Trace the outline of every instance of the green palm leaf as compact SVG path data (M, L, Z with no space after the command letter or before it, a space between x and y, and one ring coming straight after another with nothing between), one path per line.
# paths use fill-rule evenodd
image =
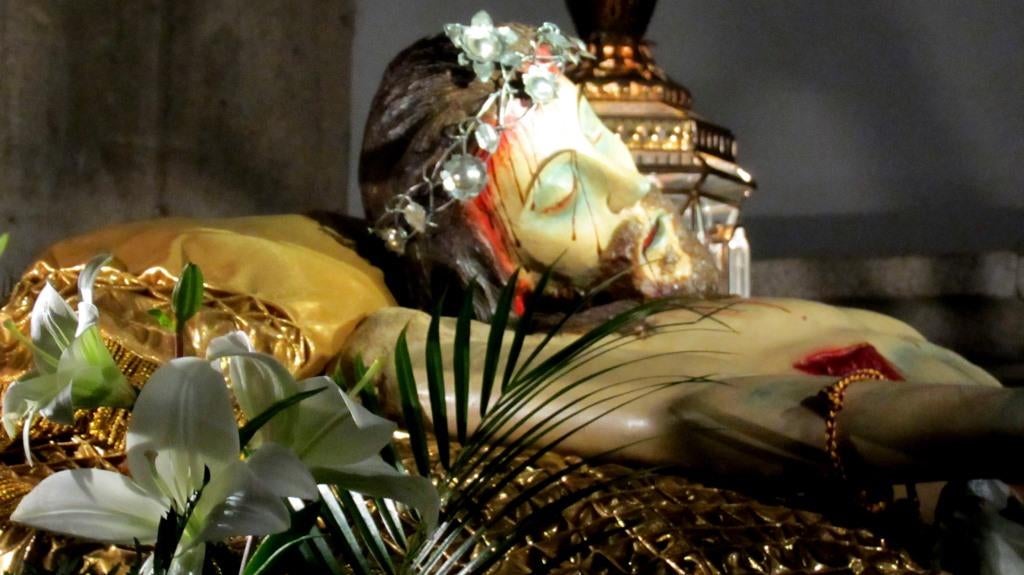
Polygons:
M427 378L434 434L437 441L439 459L445 469L450 469L450 456L447 417L447 406L445 393L444 372L440 338L440 319L446 296L442 296L432 316L428 331L426 346L426 356Z
M430 460L425 429L423 425L423 412L416 389L416 384L406 338L406 330L403 329L397 341L394 356L396 375L404 420L408 430L415 460L419 474L425 477L429 476L430 468Z
M686 298L669 298L642 303L615 315L558 350L546 349L570 317L592 299L590 293L528 352L524 354L536 307L551 276L550 270L543 274L520 317L504 359L503 344L516 292L518 269L501 291L487 336L479 385L481 422L471 434L468 428L474 283L466 292L455 325L452 354L455 436L450 438L441 333L441 301L433 313L426 333L424 362L432 430L442 474L438 482L445 487L439 527L433 532L405 541L401 514L393 502L377 499L371 509L360 498L338 491L333 503L325 496L325 506L334 508L329 525L341 527L342 555L365 553L358 567L388 573L483 573L500 561L510 548L553 524L568 507L612 485L604 482L565 494L536 509L533 498L589 463L586 459L554 471L511 497L503 496L508 485L579 431L628 404L673 386L708 380L700 377L636 376L629 374L596 390L579 393L580 388L619 369L621 374L656 355L619 362L599 369L583 369L587 364L638 339L635 328L654 315L680 307L694 312L694 319L659 325L659 334L695 328L732 304L695 304ZM404 328L396 340L393 361L403 418L417 472L425 476L434 468L426 429L406 333ZM361 395L369 409L379 408L372 387ZM501 517L524 516L511 527L498 525ZM684 356L692 350L659 354ZM388 557L388 550L403 557L401 561ZM454 438L461 444L453 458ZM518 511L529 505L530 513ZM356 377L363 371L357 364Z
M457 439L461 444L465 444L467 440L467 432L470 370L469 347L472 317L473 313L473 299L477 286L474 281L468 288L457 321L454 342L453 365L456 407L456 417Z
M483 418L486 414L490 398L494 385L501 354L501 346L518 282L519 270L517 269L512 275L503 289L499 298L492 320L491 328L488 339L481 387L480 404L480 414Z
M553 267L549 267L542 276L536 285L529 301L525 308L516 328L514 339L508 355L501 390L503 394L509 389L513 374L526 338L532 327L532 321L534 313L542 298L547 285L553 272Z

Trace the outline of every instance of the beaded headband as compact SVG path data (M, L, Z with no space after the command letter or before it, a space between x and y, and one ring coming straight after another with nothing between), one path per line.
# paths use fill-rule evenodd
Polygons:
M577 64L582 57L591 57L582 41L577 38L564 35L555 24L545 23L535 29L529 39L529 51L516 50L519 34L506 26L495 27L489 13L482 10L473 16L470 25L447 24L444 28L446 34L460 51L458 61L460 65L473 67L477 81L485 83L497 78L497 87L486 99L477 113L454 126L452 142L433 166L425 169L420 181L390 199L382 216L375 222L371 231L383 240L391 251L401 254L411 238L437 227L433 217L455 204L472 200L483 190L487 182L486 160L497 150L502 132L534 107L552 101L557 95L557 79L567 64ZM530 101L525 112L513 118L510 113L510 106L517 96L510 83L517 77L521 79L525 93ZM478 152L470 152L471 142L475 142ZM487 120L495 117L494 124Z

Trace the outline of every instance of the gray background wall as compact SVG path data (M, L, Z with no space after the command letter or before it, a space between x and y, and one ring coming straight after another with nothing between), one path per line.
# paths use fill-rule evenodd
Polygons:
M214 215L300 211L315 208L359 210L358 194L346 194L355 180L355 160L370 99L386 63L402 47L452 21L465 21L482 6L500 19L551 20L570 29L567 12L559 0L0 0L0 228L14 233L11 252L0 264L0 273L17 272L37 250L56 239L114 221L169 214ZM758 177L762 188L745 210L756 257L971 252L1024 248L1024 187L1020 173L1024 157L1024 1L967 2L947 0L774 0L662 0L649 33L662 66L694 91L698 112L733 129L740 138L742 163Z
M13 234L8 252L0 263L0 277L18 274L36 252L55 240L113 222L177 214L203 216L283 212L343 206L347 186L352 3L348 0L0 0L0 229Z
M693 91L698 112L733 129L739 138L741 163L756 175L762 188L745 210L756 257L966 252L1024 248L1024 3L1019 0L954 1L950 0L713 0L661 0L647 36L657 43L655 53L663 68ZM486 7L496 19L551 20L571 30L568 13L560 1L430 0L381 1L357 0L353 67L351 179L363 122L382 70L391 56L418 37L439 31L444 21L466 22L476 9ZM350 209L358 209L357 197L349 197Z

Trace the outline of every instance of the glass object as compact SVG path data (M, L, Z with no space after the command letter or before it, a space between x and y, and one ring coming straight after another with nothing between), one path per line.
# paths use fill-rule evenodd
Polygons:
M750 297L751 293L750 275L751 257L749 244L746 237L745 230L742 226L737 226L727 245L728 275L728 293L742 297Z

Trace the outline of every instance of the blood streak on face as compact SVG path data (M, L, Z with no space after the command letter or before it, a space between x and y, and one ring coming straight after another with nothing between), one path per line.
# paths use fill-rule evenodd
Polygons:
M606 262L613 261L634 270L633 283L637 294L650 297L686 290L693 271L691 244L679 241L679 235L689 233L673 224L671 208L648 178L639 173L625 144L601 122L575 84L560 76L555 100L528 108L520 101L513 102L508 116L517 119L503 131L497 151L488 161L488 187L466 208L467 217L482 241L489 243L496 269L507 277L518 266L535 273L553 266L557 278L582 291L610 275Z

